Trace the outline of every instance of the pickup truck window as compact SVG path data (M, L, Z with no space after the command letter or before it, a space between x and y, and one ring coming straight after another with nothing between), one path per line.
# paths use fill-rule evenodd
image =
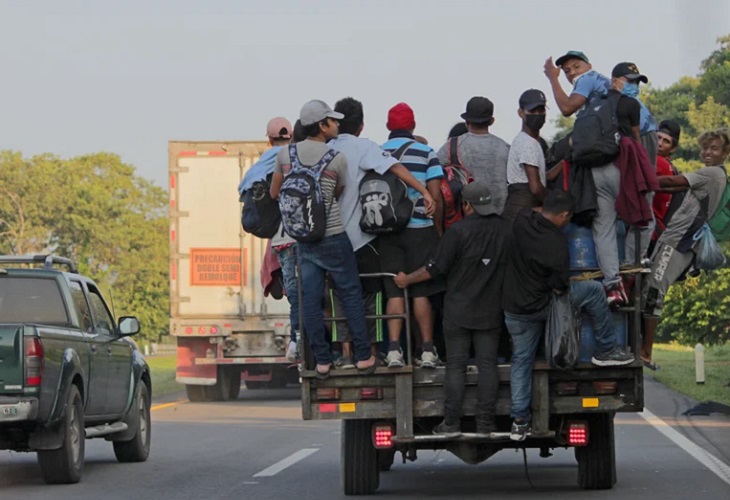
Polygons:
M43 324L58 326L65 326L69 324L69 319L59 285L55 279L5 276L0 279L0 323L20 323Z
M91 312L85 296L80 282L76 281L71 281L70 284L71 293L73 298L74 304L80 323L80 327L82 331L89 333L93 332L93 326Z
M114 330L114 322L99 292L93 286L89 286L89 299L94 315L95 325L97 329L106 330L110 335Z

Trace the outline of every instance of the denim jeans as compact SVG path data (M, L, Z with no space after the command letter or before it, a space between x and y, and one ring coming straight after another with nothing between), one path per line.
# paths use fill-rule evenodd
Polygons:
M342 304L347 320L347 324L352 336L355 361L367 360L371 357L370 344L367 333L362 290L355 255L345 232L327 237L318 242L310 243L298 243L298 257L301 264L303 301L301 305L303 312L304 328L311 347L318 364L327 364L332 362L332 353L326 338L322 301L325 287L325 275L329 274L334 285L335 291Z
M521 315L505 312L505 322L513 343L510 383L511 389L511 417L531 422L532 372L536 351L543 336L549 307L541 311L527 315ZM603 285L596 281L571 282L570 293L572 305L589 315L594 323L594 332L596 344L596 352L607 352L616 345L616 336Z
M463 402L466 380L466 371L470 348L473 343L478 371L478 400L476 410L476 420L493 418L495 413L498 390L497 352L501 328L494 330L475 330L460 327L444 319L443 328L446 345L447 360L444 385L445 395L445 419L449 424L458 423L463 414Z
M291 331L290 335L291 341L297 342L297 333L300 329L299 322L299 296L296 272L296 263L297 245L294 244L280 250L273 250L277 256L281 267L284 286L287 297L290 307L290 325Z

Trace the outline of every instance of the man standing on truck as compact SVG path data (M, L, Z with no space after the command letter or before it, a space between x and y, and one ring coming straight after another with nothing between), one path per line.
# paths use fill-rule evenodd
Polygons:
M499 210L486 183L477 180L465 186L461 194L465 218L457 222L447 230L439 243L435 256L427 265L409 274L400 273L393 279L401 289L440 276L446 279L443 328L446 344L447 361L444 388L445 393L444 420L434 429L434 433L455 436L460 434L467 362L473 344L478 370L478 400L476 412L476 429L478 434L487 434L496 431L494 420L498 389L497 351L503 324L503 314L499 302L491 299L502 294L504 271L508 260L509 224L498 215Z
M442 232L442 201L440 182L443 177L443 170L434 150L430 147L417 142L413 134L416 126L414 112L407 103L399 103L391 108L388 113L387 127L390 131L389 140L381 147L392 153L407 144L407 148L401 157L401 162L431 194L436 203L436 208L432 215L427 212L424 198L418 192L409 187L408 195L414 202L413 214L405 230L399 233L381 236L380 246L383 271L392 273L411 272L426 264L433 255ZM413 300L413 313L420 332L422 341L421 366L425 368L435 368L439 361L433 342L433 312L430 297L442 291L443 284L435 282L417 284L409 290L409 295ZM404 361L400 346L403 319L388 319L389 342L387 360L389 368L403 367ZM391 280L385 280L388 314L403 314L405 310L404 294Z
M296 241L285 233L280 225L278 232L271 240L272 251L276 254L281 270L285 292L290 306L290 341L286 354L287 360L295 363L297 354L297 343L299 328L299 309L298 290L295 269L296 260L295 247ZM238 188L239 194L242 198L245 191L252 188L254 182L264 180L273 174L277 156L280 150L292 141L293 128L289 120L283 117L273 117L267 124L266 130L268 140L271 148L262 154L258 161L251 166L244 176Z
M702 133L698 139L701 150L700 154L705 167L690 173L664 176L658 178L661 189L666 192L674 192L672 204L665 217L666 227L657 240L651 259L651 271L644 283L642 298L642 305L644 309L644 335L641 351L641 358L644 363L651 366L652 351L656 328L662 311L664 298L670 286L678 280L689 268L695 259L694 246L694 235L720 208L720 202L727 184L727 176L724 164L730 154L730 134L727 129L718 129Z
M511 256L506 270L502 303L507 328L512 338L513 352L511 363L511 406L510 413L513 420L510 439L524 441L531 429L532 369L537 349L545 330L545 325L552 295L569 293L573 307L583 309L593 319L596 344L596 351L591 361L598 366L618 366L633 363L634 357L618 346L609 307L602 285L596 281L569 281L570 264L567 238L562 230L570 221L573 210L573 200L569 194L560 190L552 190L547 193L541 210L524 209L513 222Z
M435 208L434 200L428 190L412 175L410 171L376 143L360 136L364 128L364 115L362 103L350 97L342 99L335 104L335 111L343 115L339 127L339 135L327 144L334 150L341 152L347 159L348 171L347 182L338 201L342 221L355 253L360 274L381 273L381 268L378 241L375 235L364 233L360 227L361 211L359 186L366 173L372 170L381 175L389 171L393 173L412 189L416 190L423 199L427 214L432 214ZM367 315L373 315L380 311L378 306L382 298L383 283L381 279L368 278L361 280ZM342 342L343 354L341 361L342 367L354 367L352 362L349 329L338 327L336 341ZM377 354L377 342L383 341L379 334L378 322L383 320L368 321L373 353ZM335 297L336 309L340 309L339 298Z
M318 181L323 201L326 207L324 239L313 242L297 242L297 250L302 274L303 302L300 306L303 311L304 326L316 360L316 377L327 378L332 367L332 351L326 339L322 301L325 285L325 275L329 274L333 281L336 293L342 302L353 338L357 368L365 373L372 373L376 366L376 358L372 355L367 331L362 293L355 255L343 225L337 200L347 182L347 161L344 155L336 153L324 167ZM323 101L313 100L303 105L299 117L307 139L292 147L292 155L288 149L281 150L277 156L271 188L271 198L278 199L285 175L291 172L293 163L298 162L303 167L317 166L331 151L326 142L337 137L339 130L338 120L345 116L334 111Z
M467 103L465 112L460 115L465 123L467 133L458 134L457 146L458 157L463 167L467 169L474 179L486 183L489 187L493 197L493 204L497 207L498 213L502 212L507 196L507 158L510 146L504 140L489 132L489 128L494 122L494 105L488 98L480 96L474 96ZM437 155L442 165L446 165L451 161L450 154L451 134L449 139L439 150Z

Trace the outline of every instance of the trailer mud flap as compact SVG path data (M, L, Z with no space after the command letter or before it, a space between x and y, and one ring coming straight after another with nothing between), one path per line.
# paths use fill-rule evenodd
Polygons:
M193 385L214 385L217 380L217 365L213 364L208 365L200 364L196 364L195 359L206 357L206 352L211 346L209 338L188 338L178 337L177 354L177 366L176 379L178 383Z

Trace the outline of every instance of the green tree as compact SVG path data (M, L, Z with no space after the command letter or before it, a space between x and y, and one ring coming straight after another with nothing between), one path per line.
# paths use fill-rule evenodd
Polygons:
M155 340L168 330L168 228L166 210L167 203L164 191L136 175L132 166L124 164L116 154L101 153L62 160L54 155L40 155L26 160L18 152L0 152L0 178L5 196L0 196L0 252L13 254L32 253L55 253L77 261L80 272L94 278L108 298L111 290L116 315L133 314L139 317L142 327L142 337Z

